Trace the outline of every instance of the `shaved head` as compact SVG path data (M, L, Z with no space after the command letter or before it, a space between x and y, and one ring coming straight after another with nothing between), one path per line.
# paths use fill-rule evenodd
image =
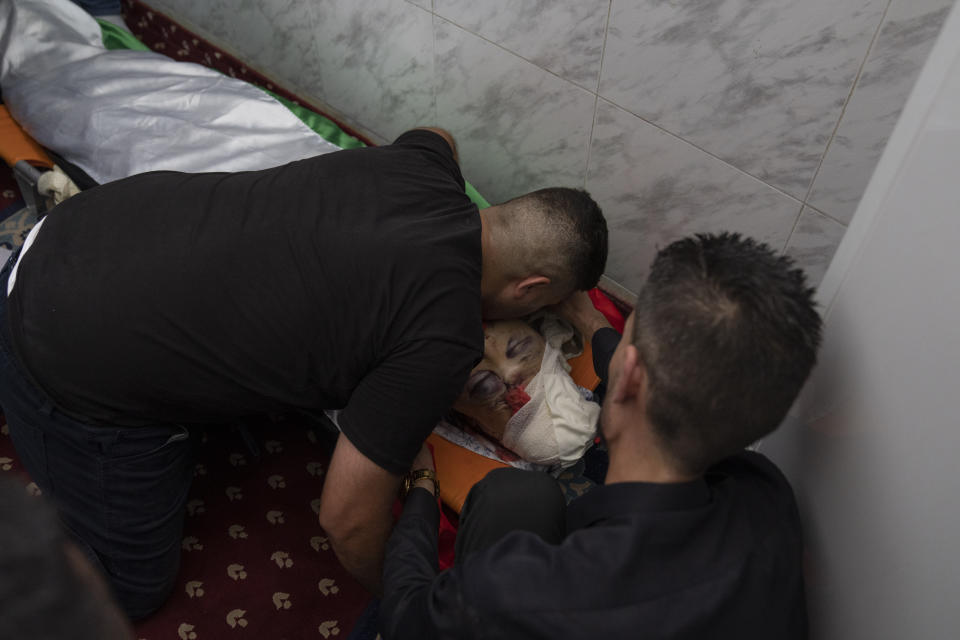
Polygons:
M518 197L495 207L494 241L497 245L500 267L516 277L538 274L550 278L555 287L566 295L576 290L588 290L596 285L605 268L607 253L607 226L599 207L586 191L566 188L547 188Z

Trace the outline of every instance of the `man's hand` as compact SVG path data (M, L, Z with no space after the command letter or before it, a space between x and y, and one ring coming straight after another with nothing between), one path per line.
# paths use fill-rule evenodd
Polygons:
M411 471L414 471L422 469L435 470L435 465L431 449L426 443L424 443L414 460L411 467Z
M584 341L591 341L594 333L599 329L611 326L602 313L595 308L587 292L579 291L572 294L562 302L552 308L553 312L570 322L583 337Z
M381 595L382 567L385 544L392 526L392 506L399 490L400 478L383 469L367 458L341 432L332 457L322 492L319 519L341 564L372 593Z
M439 135L447 142L451 149L455 162L459 165L459 157L457 145L452 135L447 130L436 127L418 127L415 129L421 129L433 132Z

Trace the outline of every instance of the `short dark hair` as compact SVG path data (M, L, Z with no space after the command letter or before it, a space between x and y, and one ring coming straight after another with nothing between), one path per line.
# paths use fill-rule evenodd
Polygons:
M14 481L4 480L0 482L0 574L0 629L16 631L17 637L30 638L73 638L88 640L123 637L109 612L111 605L105 590L100 594L83 579L67 554L67 541L54 510L41 499L28 496L23 486Z
M511 211L509 222L518 236L527 238L527 243L531 246L534 259L543 260L543 254L548 253L550 261L556 263L557 275L573 290L587 290L596 286L605 269L608 250L608 231L606 221L599 206L586 190L561 187L551 187L528 193L505 203Z
M787 257L776 255L768 246L733 233L697 235L674 242L659 252L636 303L634 340L648 375L647 413L656 433L668 452L684 471L697 473L773 431L780 424L814 366L821 337L821 321L803 272Z

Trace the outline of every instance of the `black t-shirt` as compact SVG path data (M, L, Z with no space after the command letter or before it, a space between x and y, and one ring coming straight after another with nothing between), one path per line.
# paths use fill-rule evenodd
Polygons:
M9 306L11 329L18 355L33 378L64 411L89 422L134 426L164 422L199 423L222 422L257 413L295 409L343 408L340 427L356 447L377 464L398 474L406 470L423 440L456 397L483 350L480 297L480 223L477 209L465 195L463 178L446 142L435 133L416 129L388 146L342 151L256 172L192 174L156 171L108 184L74 196L50 213L21 263Z

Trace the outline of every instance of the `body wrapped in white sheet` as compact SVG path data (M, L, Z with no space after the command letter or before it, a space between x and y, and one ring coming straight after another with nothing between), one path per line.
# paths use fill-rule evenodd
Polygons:
M197 64L174 61L162 55L148 51L105 50L98 22L68 0L0 0L0 85L7 108L29 135L87 172L95 180L101 183L152 170L171 170L189 172L258 170L338 150L299 120L286 107L256 87Z

